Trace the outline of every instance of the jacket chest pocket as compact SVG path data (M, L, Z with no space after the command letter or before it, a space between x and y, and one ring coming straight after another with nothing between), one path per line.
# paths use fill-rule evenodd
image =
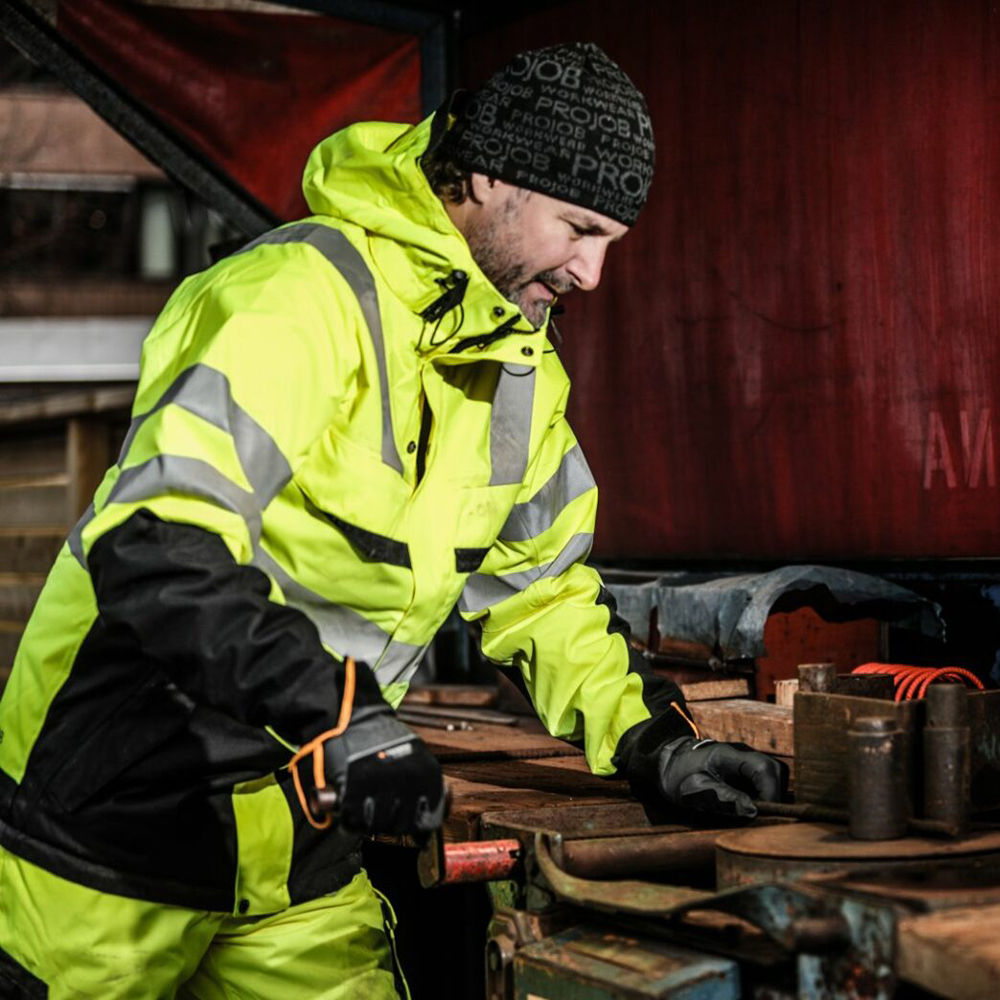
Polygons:
M398 471L384 463L380 456L329 428L313 446L305 460L294 473L293 481L303 497L306 512L311 520L315 539L323 548L344 549L345 544L363 563L378 563L405 569L410 568L409 549L404 539L405 507L410 489Z
M466 487L459 491L453 539L456 573L463 574L476 572L498 537L509 515L520 486L516 485L506 486L484 486Z

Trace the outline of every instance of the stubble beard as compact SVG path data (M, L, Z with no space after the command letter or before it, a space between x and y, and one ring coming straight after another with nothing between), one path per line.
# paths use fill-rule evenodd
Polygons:
M536 281L543 282L555 290L562 290L563 283L553 272L547 271L531 274L523 259L521 232L518 226L521 204L518 199L513 198L504 205L503 210L467 234L467 240L472 255L480 269L504 298L516 304L530 324L537 330L544 325L550 304L548 300L529 298L529 286Z

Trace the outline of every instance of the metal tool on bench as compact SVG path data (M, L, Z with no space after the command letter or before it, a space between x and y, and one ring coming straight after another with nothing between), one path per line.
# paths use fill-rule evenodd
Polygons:
M462 706L443 706L419 704L411 704L404 702L397 711L398 717L409 724L454 731L458 730L469 731L480 725L516 726L519 720L518 716L485 708L473 708Z

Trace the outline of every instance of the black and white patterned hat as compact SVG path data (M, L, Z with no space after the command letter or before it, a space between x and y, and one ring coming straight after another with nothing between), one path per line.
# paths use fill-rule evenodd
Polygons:
M631 227L646 199L653 174L655 151L650 117L644 98L623 71L593 43L570 43L519 54L456 108L457 119L442 141L443 148L459 166L596 211Z

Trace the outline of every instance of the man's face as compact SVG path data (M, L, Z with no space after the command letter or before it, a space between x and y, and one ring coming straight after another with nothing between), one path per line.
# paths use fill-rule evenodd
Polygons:
M544 324L548 310L556 298L576 288L590 290L598 286L608 246L625 235L628 227L596 212L497 180L474 174L474 191L479 197L479 209L469 221L464 233L476 263L502 295L519 307L526 318L536 329Z

